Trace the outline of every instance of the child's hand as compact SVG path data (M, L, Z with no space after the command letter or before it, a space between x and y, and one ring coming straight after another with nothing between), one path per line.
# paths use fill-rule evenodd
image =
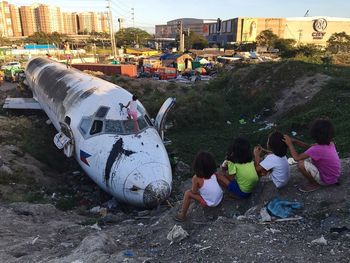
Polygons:
M254 148L254 155L256 156L260 156L260 155L262 151L262 149L260 145L256 146Z
M289 146L293 144L293 142L292 138L291 138L287 135L285 133L283 141L285 142L287 146Z

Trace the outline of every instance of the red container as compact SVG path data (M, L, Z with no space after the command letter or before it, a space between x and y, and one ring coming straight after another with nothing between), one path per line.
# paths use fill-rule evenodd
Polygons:
M115 65L109 64L102 64L88 63L85 63L81 64L72 64L72 67L82 71L85 70L95 71L99 71L105 74L106 75L115 75L117 74L134 78L137 76L137 69L136 65L128 64Z

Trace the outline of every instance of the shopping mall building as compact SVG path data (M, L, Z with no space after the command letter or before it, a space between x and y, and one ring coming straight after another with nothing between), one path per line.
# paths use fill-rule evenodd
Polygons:
M196 20L195 27L195 32L207 38L210 44L216 44L223 46L230 44L246 42L255 42L257 36L261 31L269 29L273 31L278 37L286 39L294 39L297 43L304 44L313 44L325 46L327 41L332 34L340 32L344 32L350 35L350 18L327 17L317 16L313 17L302 17L280 18L253 18L239 17L221 21L205 20ZM169 30L172 34L172 38L178 32L175 24L169 25L156 25L156 37L169 37ZM186 23L183 29L190 28L192 23ZM172 30L167 29L170 25ZM168 34L163 36L166 31Z

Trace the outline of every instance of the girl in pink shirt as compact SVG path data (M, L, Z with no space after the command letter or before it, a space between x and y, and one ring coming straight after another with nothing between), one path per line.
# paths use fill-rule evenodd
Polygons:
M310 135L316 142L316 144L310 145L285 135L284 136L285 141L288 146L292 156L298 163L298 170L308 179L309 183L306 185L299 188L300 191L305 192L310 192L318 189L322 185L330 185L338 183L338 180L340 176L340 160L333 141L334 135L334 128L332 123L328 120L317 119L319 120L314 121L310 130ZM293 143L299 146L307 149L304 153L298 154L295 149ZM311 161L305 160L311 157Z

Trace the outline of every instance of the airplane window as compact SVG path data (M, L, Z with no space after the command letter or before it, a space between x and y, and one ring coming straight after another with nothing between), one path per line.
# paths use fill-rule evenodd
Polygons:
M124 133L122 125L120 121L116 120L106 120L105 123L105 133L113 133L120 134Z
M83 134L87 134L88 131L91 125L91 119L89 118L83 118L80 125L80 129Z
M134 133L134 125L133 120L127 120L123 121L123 122L125 130L126 135L127 134L131 134Z
M70 125L71 121L71 120L69 116L66 116L64 120L66 124Z
M147 127L149 126L144 118L140 117L139 119L138 117L138 121L139 129L142 130Z
M103 125L103 121L99 120L94 120L94 121L91 128L90 133L90 135L92 135L102 132Z
M105 107L104 106L100 107L96 113L96 117L100 118L104 118L108 112L109 111L109 107Z

